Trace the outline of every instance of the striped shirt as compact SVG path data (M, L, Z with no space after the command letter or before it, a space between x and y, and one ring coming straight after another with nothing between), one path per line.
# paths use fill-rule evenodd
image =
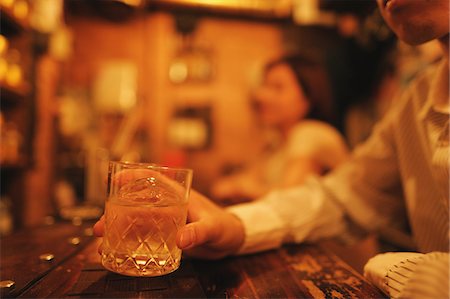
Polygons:
M449 298L449 254L442 252L435 252L424 254L407 252L403 253L395 252L397 253L390 253L380 254L369 260L364 269L365 276L393 299L407 298L411 299L418 298L422 299L429 298Z
M421 75L409 86L380 123L375 126L372 136L354 151L351 160L335 170L324 178L310 178L306 184L292 189L275 191L255 202L234 206L228 209L241 219L246 231L246 238L240 252L247 253L277 247L286 242L298 242L316 240L320 238L339 235L345 232L352 223L369 231L378 231L388 228L405 228L409 225L418 251L425 253L435 251L449 252L449 109L439 109L434 103L448 101L448 62L444 59L439 65L431 67Z

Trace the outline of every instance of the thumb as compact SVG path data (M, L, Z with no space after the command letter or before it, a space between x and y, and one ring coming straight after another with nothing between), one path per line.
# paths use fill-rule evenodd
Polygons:
M93 228L95 236L100 237L102 237L104 235L105 227L104 229L105 222L105 218L103 214L99 221L96 222Z
M214 235L213 227L204 221L199 221L197 222L189 223L178 231L177 238L177 245L181 250L187 249L205 244L211 242L215 234Z

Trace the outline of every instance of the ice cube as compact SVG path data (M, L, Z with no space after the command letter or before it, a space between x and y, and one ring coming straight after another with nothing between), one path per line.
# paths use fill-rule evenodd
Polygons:
M179 203L180 199L180 195L174 187L154 177L149 177L147 178L142 178L128 183L122 186L119 190L117 196L120 201L125 201L133 203L149 204L168 205L172 204Z

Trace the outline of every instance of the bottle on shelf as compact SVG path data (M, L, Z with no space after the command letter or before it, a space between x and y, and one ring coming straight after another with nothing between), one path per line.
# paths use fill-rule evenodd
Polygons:
M5 81L9 86L14 87L18 87L22 85L23 83L23 72L21 64L21 55L19 51L15 49L10 49L7 54L7 71L5 77Z
M5 121L2 113L0 113L0 138L2 141L0 147L0 163L3 165L15 165L20 164L20 150L22 143L23 138L17 127L15 123L10 121Z
M0 34L0 83L1 81L2 83L6 76L8 64L7 63L6 55L8 50L9 44L9 43L8 39L4 36Z

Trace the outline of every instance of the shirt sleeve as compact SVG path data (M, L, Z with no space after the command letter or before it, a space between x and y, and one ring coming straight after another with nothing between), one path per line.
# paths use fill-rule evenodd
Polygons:
M389 112L381 122L376 125L370 138L364 143L355 149L351 156L350 161L335 169L328 175L324 177L322 185L330 200L334 200L345 212L352 221L365 230L378 232L382 230L394 228L403 229L407 222L406 212L396 144L395 129L394 129L397 117L403 103L401 102Z
M348 220L367 230L373 230L406 220L403 213L405 208L403 202L397 161L391 126L391 120L396 118L394 114L381 123L376 129L373 136L355 153L349 161L322 179L310 177L303 185L294 188L274 191L261 199L253 202L234 206L227 209L240 218L245 228L246 237L240 253L247 253L279 247L283 243L294 242L313 241L321 238L335 236L347 231Z
M284 243L298 243L306 240L312 241L329 236L333 236L341 232L345 231L346 223L344 219L342 209L332 201L328 200L319 185L319 181L314 177L310 177L305 184L296 188L274 191L261 199L254 202L236 205L228 208L229 211L239 217L244 225L246 237L244 243L239 252L241 254L250 253L278 247Z
M433 252L428 254L396 252L397 253L390 253L380 254L370 259L364 268L364 276L370 281L392 298L396 299L405 298L449 298L449 254L442 252Z

